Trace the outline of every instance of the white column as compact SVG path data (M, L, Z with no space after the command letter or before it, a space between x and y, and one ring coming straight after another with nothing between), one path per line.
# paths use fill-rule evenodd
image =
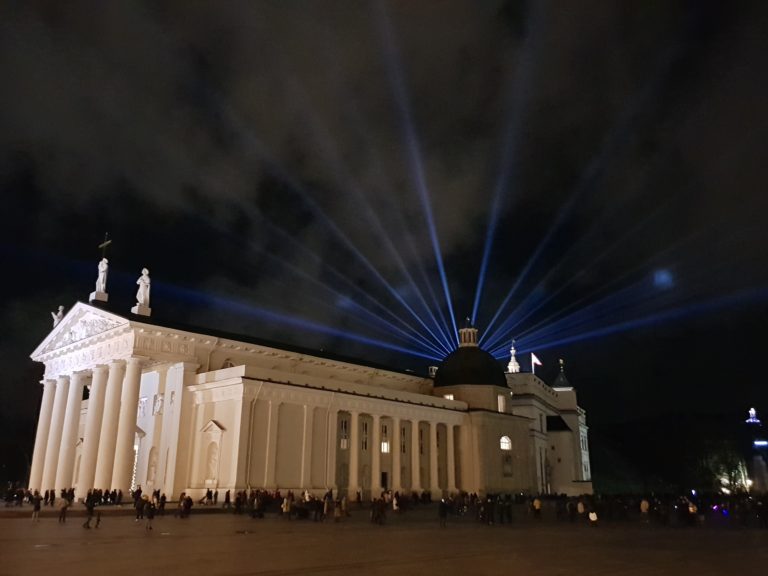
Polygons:
M381 482L381 426L380 415L375 414L371 416L373 420L372 449L371 480L371 499L380 497L382 491Z
M264 484L266 488L274 489L277 487L276 482L277 439L278 431L278 422L280 401L269 400L269 414L268 418L265 469L265 477Z
M82 453L78 485L77 489L78 497L85 498L88 490L96 488L94 484L96 465L103 413L108 373L108 367L104 365L99 365L93 368L93 375L87 409Z
M112 488L123 492L127 496L130 489L135 456L134 445L136 434L136 426L141 375L141 363L143 359L135 357L130 357L127 362L126 373L123 383L120 404L120 411L115 449L115 457L112 476Z
M73 484L73 475L80 417L82 406L83 389L89 372L76 372L71 376L62 432L61 445L56 476L56 490L72 488Z
M305 404L304 407L302 450L301 488L309 488L311 481L312 453L312 438L313 418L314 414L313 407Z
M359 464L359 413L354 411L350 411L349 444L349 472L348 495L348 499L353 500L356 496L357 491L360 489L358 472Z
M392 421L393 430L391 436L392 440L391 444L392 464L392 473L391 488L393 492L397 492L402 489L401 482L401 425L399 417L393 416Z
M411 421L412 436L411 441L411 490L418 492L422 491L420 477L420 464L419 441L419 421L415 419Z
M45 491L41 484L45 462L47 445L50 428L53 409L56 385L56 381L52 379L47 379L40 382L44 387L39 416L32 462L28 487L32 491L36 490Z
M452 424L446 424L447 444L447 488L450 493L457 493L455 470L455 444L454 440L455 426Z
M125 373L125 360L114 360L109 365L109 371L106 389L104 407L100 430L94 484L95 489L108 490L112 488L112 475L115 456L115 452L123 378Z
M338 442L338 409L329 409L328 414L328 436L326 468L326 480L325 484L327 488L336 488L337 483L336 478L336 462Z
M69 389L69 376L60 376L57 380L50 428L48 438L43 476L41 489L44 490L55 488L56 474L61 444L61 440L67 397Z
M430 441L429 446L430 468L430 490L432 493L433 497L440 497L440 493L438 467L437 427L437 423L433 421L430 421Z

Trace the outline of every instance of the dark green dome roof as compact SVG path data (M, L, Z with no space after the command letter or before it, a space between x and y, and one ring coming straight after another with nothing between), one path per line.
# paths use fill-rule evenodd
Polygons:
M455 350L444 359L437 371L434 380L434 387L461 385L489 385L506 387L507 383L503 369L499 362L489 353L476 346L462 346Z

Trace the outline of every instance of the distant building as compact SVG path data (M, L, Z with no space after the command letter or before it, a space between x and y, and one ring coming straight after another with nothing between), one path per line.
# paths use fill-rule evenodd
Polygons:
M199 497L206 489L231 490L259 488L324 492L328 487L350 495L375 496L383 490L429 492L434 496L460 491L483 493L513 492L582 494L592 492L586 416L562 370L552 388L532 373L504 372L500 364L477 344L477 329L462 328L459 347L429 376L420 376L261 340L157 322L145 315L119 315L101 306L78 303L62 318L31 356L45 366L44 387L29 484L30 489L75 488L79 498L90 489L159 489L172 498L183 492ZM84 400L83 387L89 387L88 399Z
M751 483L751 490L762 493L768 492L768 436L763 428L760 420L757 416L756 408L750 408L746 422L748 432L748 436L750 443L751 458L748 464L748 472Z

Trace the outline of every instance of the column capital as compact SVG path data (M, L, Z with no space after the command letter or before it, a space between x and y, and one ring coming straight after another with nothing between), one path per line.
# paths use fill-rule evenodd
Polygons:
M57 377L57 382L60 381L65 381L63 380L69 381L70 379L70 375L68 374L62 374L58 376Z
M45 387L46 386L50 385L55 386L55 385L57 381L55 378L45 378L39 381L39 383Z
M105 364L97 364L92 368L92 372L94 373L98 372L107 371L109 368L109 366Z
M136 355L132 355L125 359L127 363L133 365L141 365L145 363L151 359L149 357Z

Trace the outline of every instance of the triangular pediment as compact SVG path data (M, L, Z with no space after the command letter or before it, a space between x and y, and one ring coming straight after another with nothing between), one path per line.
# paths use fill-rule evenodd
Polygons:
M220 433L226 430L218 421L212 419L208 421L208 422L201 430L202 433Z
M34 360L38 360L42 356L50 352L63 348L72 344L129 324L128 319L84 303L79 302L68 311L60 322L52 330L49 334L31 355Z

